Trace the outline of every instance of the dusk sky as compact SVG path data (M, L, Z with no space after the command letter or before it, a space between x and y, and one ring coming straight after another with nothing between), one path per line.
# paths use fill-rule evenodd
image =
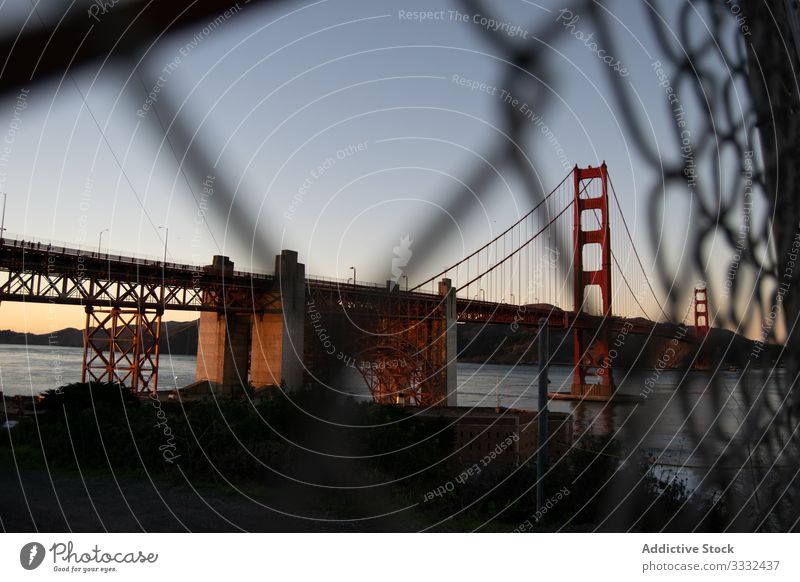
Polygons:
M72 76L31 85L21 98L7 93L0 102L0 128L8 162L0 168L0 191L7 192L6 225L9 237L62 241L71 246L96 247L103 228L103 249L160 258L164 247L162 224L169 227L168 255L175 261L207 264L215 253L229 255L239 269L271 270L270 258L281 248L296 249L310 274L346 279L356 264L360 280L385 281L396 245L408 235L413 255L412 285L462 257L524 214L537 200L508 164L479 198L465 198L466 212L439 236L433 248L414 247L434 217L440 218L465 178L503 139L501 90L509 64L462 5L444 1L405 3L366 0L358 2L275 3L267 8L232 5L231 14L212 29L187 29L165 37L137 60L112 60L73 70ZM625 126L624 113L634 116L645 129L644 142L668 166L680 161L680 143L675 140L674 117L654 61L669 62L649 30L646 3L609 2L614 63L625 70L614 71L573 31L594 32L586 17L545 41L534 34L563 16L559 2L504 1L495 16L510 40L540 51L547 77L527 77L518 95L552 131L564 155L539 131L527 131L524 145L542 190L548 192L576 163L584 167L606 161L646 268L656 252L650 231L669 266L691 285L702 276L687 266L694 250L686 247L693 220L686 190L670 182L660 224L648 224L649 194L660 179ZM0 328L43 332L84 323L80 308L31 306L5 302L0 307ZM725 197L738 195L733 185L743 161L725 152L716 170L708 151L697 161L698 189L719 189ZM190 129L194 147L212 161L205 174L181 169L182 149L162 138L177 114L177 122ZM202 211L203 182L230 189L238 210L256 225L258 236L231 219L227 208L209 199L207 212ZM713 302L727 301L719 292L732 249L716 238L707 252ZM0 1L0 27L19 28L32 9L29 1ZM702 94L687 85L680 94L689 125L701 133ZM708 35L704 13L690 13L688 23L700 43ZM731 111L746 110L746 96L732 85ZM624 112L611 83L619 85L637 109ZM441 11L441 18L419 21L405 14L418 10ZM714 115L716 131L740 122ZM729 34L716 42L735 41L737 30L731 18ZM187 319L193 314L167 314L167 319ZM484 85L472 90L460 81ZM713 42L707 59L716 58ZM667 290L655 284L661 298ZM620 259L633 259L620 249Z

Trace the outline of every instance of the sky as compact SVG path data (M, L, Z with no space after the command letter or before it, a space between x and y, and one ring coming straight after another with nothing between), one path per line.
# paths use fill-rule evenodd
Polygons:
M20 88L21 93L0 95L0 137L6 148L6 165L0 165L0 191L7 193L6 235L97 249L102 231L102 250L159 258L164 251L164 225L169 229L167 253L175 261L206 264L215 253L229 255L240 269L270 270L272 258L281 248L296 249L310 274L346 279L357 265L359 280L383 282L391 270L394 248L407 236L412 254L411 284L464 256L525 213L537 201L508 162L496 167L497 179L458 204L458 217L447 213L462 184L505 139L501 90L511 91L543 119L563 153L539 131L527 130L523 142L542 192L557 184L572 165L597 165L605 159L645 266L649 269L657 253L682 280L684 291L701 279L712 281L712 305L723 306L729 300L720 290L732 249L714 236L705 250L709 267L705 275L692 270L689 232L696 227L686 186L670 182L651 222L659 166L681 161L680 140L675 137L675 118L664 87L677 77L660 77L653 63L670 61L651 31L647 3L607 2L613 47L608 65L576 34L595 31L588 14L569 21L557 2L506 1L490 14L510 42L531 48L545 66L509 87L507 55L488 39L480 17L456 2L327 1L276 2L264 7L232 4L229 18L169 34L131 60L114 59L74 69L70 76ZM0 327L37 333L83 324L82 309L0 304ZM697 147L698 183L733 196L742 160L723 152L719 170ZM704 95L678 86L690 127L707 134L722 133L726 121L716 113L712 130L703 127ZM709 39L708 13L665 11L669 32L679 35L682 17L698 42ZM31 2L16 0L0 3L0 34L16 31L30 12ZM204 164L186 165L181 140L164 128L187 127L192 152L202 153ZM717 58L714 45L735 42L737 30L732 18L724 36L696 55L697 64ZM734 118L748 107L747 95L735 83L730 96ZM442 217L435 241L422 248L413 245ZM627 114L645 129L639 144L624 121ZM57 17L57 2L38 15L47 22ZM544 39L534 34L555 21L557 32ZM222 200L221 190L234 200L236 214ZM167 319L191 319L192 314L167 313ZM694 50L669 40L671 51ZM434 12L434 17L419 21L416 11ZM614 87L620 87L630 101L618 100ZM668 290L653 277L659 297ZM656 152L657 161L648 160L645 149ZM624 263L634 258L620 249ZM685 292L677 304L689 305Z

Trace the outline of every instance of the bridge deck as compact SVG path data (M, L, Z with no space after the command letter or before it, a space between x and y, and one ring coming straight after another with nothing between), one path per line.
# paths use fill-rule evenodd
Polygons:
M279 283L274 274L232 270L223 273L204 266L113 254L16 239L4 239L0 245L0 301L11 301L134 308L139 307L197 311L270 311L279 291ZM430 292L396 290L389 292L385 285L370 283L349 283L331 278L308 276L306 282L309 298L320 302L325 309L375 315L389 303L416 303L433 313L441 301L439 296ZM458 321L465 322L537 326L540 318L547 317L551 326L598 329L604 319L583 313L577 314L547 304L521 305L457 298ZM671 330L647 320L610 317L607 322L612 330L625 326L634 333L652 333L666 336ZM402 310L391 310L395 316L401 316ZM209 301L209 292L216 300Z

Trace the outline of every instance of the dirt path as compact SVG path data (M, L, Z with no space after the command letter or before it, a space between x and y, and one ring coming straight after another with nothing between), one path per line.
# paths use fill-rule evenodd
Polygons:
M297 513L304 515L315 515L318 519L302 519L285 515L269 509L238 494L226 494L206 488L196 492L191 485L158 482L154 485L144 478L126 476L115 479L110 475L94 475L83 478L77 474L57 474L50 477L46 470L17 469L5 464L0 467L0 526L7 532L39 531L44 532L139 532L220 532L253 531L263 532L328 531L413 531L421 527L413 510L394 517L353 522L320 520L319 501L296 489L259 492L265 506L268 499L280 499L282 507L294 506Z

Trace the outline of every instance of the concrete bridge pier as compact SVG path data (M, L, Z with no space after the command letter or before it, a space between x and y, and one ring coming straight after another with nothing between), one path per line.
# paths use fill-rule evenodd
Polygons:
M304 342L306 298L305 275L305 266L298 262L298 255L296 251L284 250L276 257L275 270L275 283L279 306L279 310L253 315L253 325L250 375L253 386L257 388L271 385L284 387L289 390L295 390L302 387L304 374Z
M258 388L269 386L282 386L290 390L302 387L303 373L305 294L305 266L297 261L297 252L285 250L276 258L274 287L259 297L252 297L249 292L240 298L240 304L222 313L205 312L200 315L196 382L208 382L217 394L237 394L242 392L249 383ZM233 264L228 257L216 256L207 270L225 275L233 273ZM254 313L254 305L267 306ZM208 294L204 300L213 301L213 294Z
M458 319L457 312L456 290L452 285L452 280L445 278L439 282L439 295L443 297L442 306L445 318L444 338L442 338L444 345L444 360L442 373L445 377L444 386L446 390L446 397L443 403L447 406L457 406L457 323Z
M216 394L237 394L242 392L248 381L248 356L250 344L250 315L233 312L220 313L210 312L201 312L199 323L197 357L196 368L196 381L208 381ZM205 268L217 274L230 275L233 271L233 262L226 256L214 255L212 265ZM203 300L210 300L208 296Z
M206 312L200 314L196 372L196 380L208 380L216 394L239 394L247 384L248 367L247 363L250 335L250 316L235 314L221 314Z

